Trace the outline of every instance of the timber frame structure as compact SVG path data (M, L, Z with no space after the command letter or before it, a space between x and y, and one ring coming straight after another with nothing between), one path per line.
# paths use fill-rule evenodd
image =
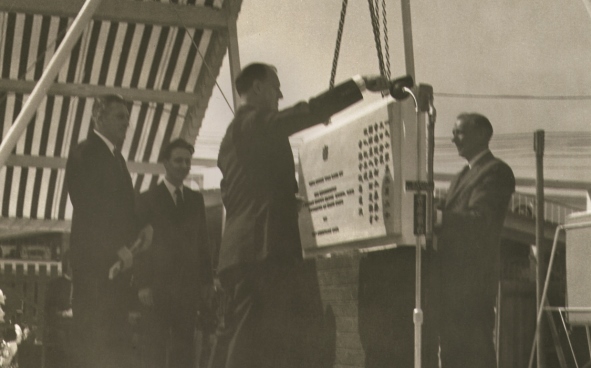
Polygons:
M68 154L72 146L85 139L90 128L92 97L115 92L130 102L130 127L122 152L127 161L136 191L143 191L158 181L164 170L156 163L161 146L172 139L182 137L191 143L195 143L225 55L228 49L231 75L235 76L240 68L237 39L236 21L243 0L98 0L100 3L43 97L27 127L15 142L5 162L0 162L0 239L41 232L69 232L72 210L64 185L64 170ZM3 146L7 145L8 132L36 85L71 25L85 4L85 0L0 0L0 132ZM215 166L215 160L193 158L193 166L208 167ZM234 107L238 101L234 89Z

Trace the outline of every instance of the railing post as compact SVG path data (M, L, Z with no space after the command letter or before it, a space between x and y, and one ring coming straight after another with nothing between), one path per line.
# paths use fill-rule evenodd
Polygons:
M544 144L545 132L542 130L537 130L534 134L534 150L536 154L536 248L537 246L536 292L538 309L538 315L543 315L537 327L536 341L537 343L537 368L546 368L546 363L544 345L546 333L545 316L539 310L543 308L542 297L544 282L547 270L546 263L546 257L547 253L544 243L544 228L545 214L544 191L543 159L544 153Z

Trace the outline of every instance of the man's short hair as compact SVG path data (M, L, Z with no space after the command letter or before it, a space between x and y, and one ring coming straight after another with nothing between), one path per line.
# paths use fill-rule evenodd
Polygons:
M457 120L462 121L472 126L476 129L484 133L488 142L492 137L493 133L493 129L492 125L487 117L481 114L477 113L462 113L457 116Z
M252 86L255 80L264 81L268 74L269 70L276 72L278 71L274 66L262 63L252 63L245 67L236 78L235 83L236 89L239 95L242 95L249 90Z
M103 95L95 97L92 108L92 117L95 122L97 121L110 104L115 103L119 103L127 106L128 102L124 100L122 96L114 94L106 94L108 95Z
M188 150L193 156L194 150L194 146L189 143L182 138L178 138L168 143L161 151L159 158L159 163L170 159L172 152L175 148L182 148Z

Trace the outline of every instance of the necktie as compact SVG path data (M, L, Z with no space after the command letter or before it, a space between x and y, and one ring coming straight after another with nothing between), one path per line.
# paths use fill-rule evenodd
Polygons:
M176 188L175 190L176 204L177 208L182 208L182 207L184 203L182 192L181 188Z
M119 178L125 182L126 182L125 186L127 186L132 190L134 189L133 188L131 180L131 176L128 170L125 159L123 157L120 150L116 148L113 151L114 156L116 161L117 161L119 172Z

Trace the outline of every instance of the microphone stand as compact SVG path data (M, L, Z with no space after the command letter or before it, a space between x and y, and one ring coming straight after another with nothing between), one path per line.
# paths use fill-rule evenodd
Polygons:
M416 237L415 276L416 283L415 290L415 308L413 312L413 321L415 329L414 344L414 368L422 368L422 327L424 318L422 307L422 256L421 235L425 236L426 244L428 250L432 248L433 232L433 203L434 199L433 192L434 188L433 175L434 147L434 130L436 115L433 103L433 89L431 85L420 84L418 88L418 97L409 87L402 87L402 90L411 96L415 104L417 124L417 161L415 207L415 233ZM427 135L427 183L421 181L422 177L420 160L421 152L424 142L421 141L420 122L421 113L426 113L428 118Z

